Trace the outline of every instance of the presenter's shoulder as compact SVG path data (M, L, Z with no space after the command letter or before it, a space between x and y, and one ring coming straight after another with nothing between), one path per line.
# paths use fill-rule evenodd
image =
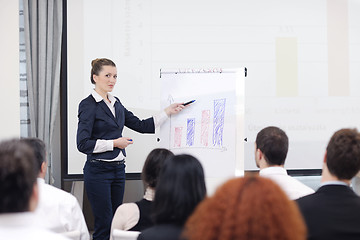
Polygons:
M118 103L120 103L121 106L123 106L120 100L117 96L114 96L114 97Z
M81 100L80 104L85 103L89 103L87 102L91 103L96 102L93 96L92 95L91 93L90 95L85 98Z
M93 106L94 107L96 106L96 102L93 96L90 93L90 95L82 100L81 101L79 104L79 108L89 107Z

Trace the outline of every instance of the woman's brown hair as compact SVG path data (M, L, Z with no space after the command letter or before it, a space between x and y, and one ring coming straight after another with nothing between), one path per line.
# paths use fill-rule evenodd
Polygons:
M265 178L253 177L236 178L228 181L217 190L213 197L207 198L201 203L188 220L185 227L184 237L189 240L214 240L218 239L225 240L238 240L242 239L247 240L304 240L306 237L306 227L300 212L296 204L287 197L280 187L270 180Z

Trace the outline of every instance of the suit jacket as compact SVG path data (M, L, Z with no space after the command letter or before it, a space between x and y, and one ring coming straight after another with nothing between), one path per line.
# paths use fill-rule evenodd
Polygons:
M115 118L109 108L104 101L97 102L92 95L90 95L79 103L78 115L77 146L79 151L86 154L88 160L95 159L114 159L122 151L125 157L126 155L125 149L114 148L114 150L101 153L93 153L94 148L97 140L100 139L108 140L115 139L122 137L122 131L125 126L135 131L142 133L154 133L155 129L154 122L152 117L144 120L141 120L123 106L117 97L114 105L116 118Z
M311 240L320 239L333 240L341 240L360 239L360 198L354 193L350 187L342 185L326 185L321 187L313 194L301 198L297 200L298 205L303 215L308 228L308 239Z
M183 227L178 225L172 224L160 224L152 227L148 228L141 232L137 239L140 240L180 240L180 238L182 231Z

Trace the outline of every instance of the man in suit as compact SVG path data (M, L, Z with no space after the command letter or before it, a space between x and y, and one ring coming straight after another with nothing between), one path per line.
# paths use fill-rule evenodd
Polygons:
M255 145L255 158L256 164L260 169L259 175L270 179L277 183L287 195L290 199L294 200L309 194L314 193L314 190L297 180L288 175L286 170L284 166L288 150L288 138L285 132L277 127L271 126L263 129L257 134Z
M334 133L329 142L324 157L321 184L320 188L313 194L304 197L297 200L297 202L306 222L308 229L308 239L315 240L333 240L340 240L360 239L360 199L349 186L352 178L357 174L360 169L360 133L355 129L342 129Z

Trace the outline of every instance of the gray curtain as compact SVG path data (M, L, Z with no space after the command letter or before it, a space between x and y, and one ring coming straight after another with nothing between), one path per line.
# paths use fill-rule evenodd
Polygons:
M60 64L61 48L62 26L62 0L23 0L24 6L24 23L27 66L26 65L28 88L29 110L30 124L29 137L36 137L41 139L45 142L48 153L48 159L49 167L47 173L47 181L52 180L52 171L51 167L54 160L51 157L51 149L56 115L60 91L59 82L60 84ZM60 161L60 159L55 160Z

